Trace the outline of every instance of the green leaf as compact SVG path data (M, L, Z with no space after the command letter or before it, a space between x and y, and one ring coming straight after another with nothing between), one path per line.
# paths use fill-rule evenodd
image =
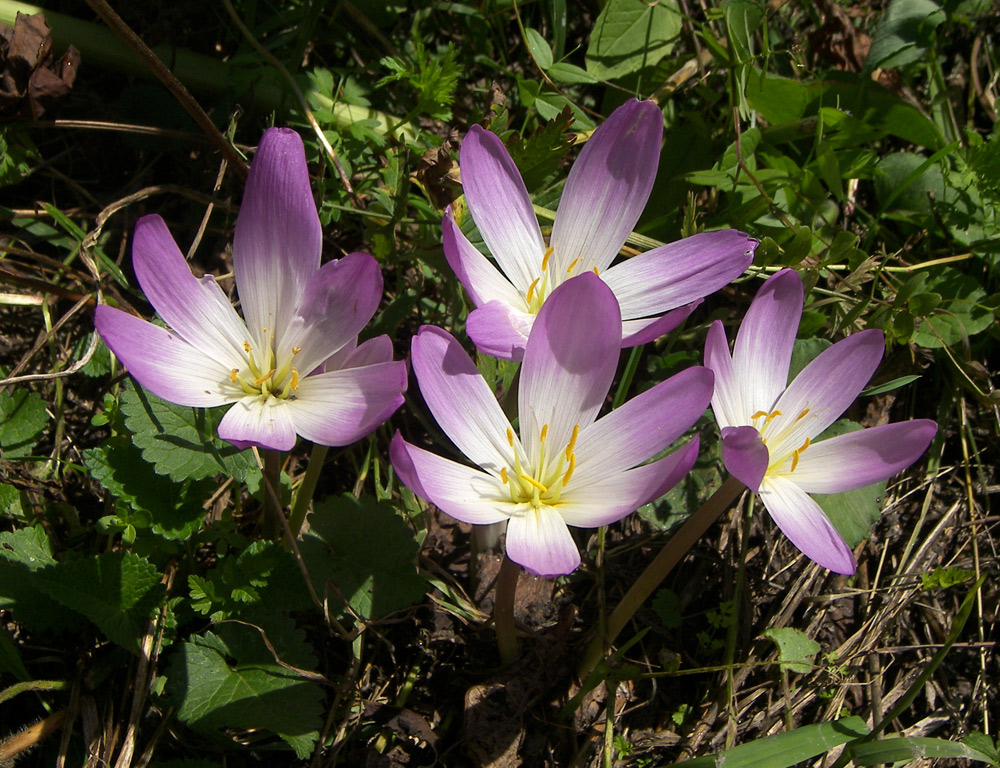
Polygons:
M759 28L766 12L763 4L757 0L724 0L721 4L728 32L728 39L737 63L746 63L754 56L754 36Z
M19 388L12 393L6 390L0 392L0 447L3 457L9 459L26 457L30 455L32 450L38 441L48 422L45 403L37 393Z
M959 344L963 338L983 332L993 323L994 317L990 308L983 303L987 295L979 280L948 267L941 267L926 281L925 288L941 297L940 307L931 314L922 318L912 337L917 345L927 348L937 348Z
M424 596L425 582L416 569L415 562L419 548L412 530L391 506L366 496L358 500L347 494L337 497L331 497L318 504L309 519L310 531L299 546L318 595L328 595L331 605L336 605L339 599L327 585L328 579L357 613L366 618L376 618L419 602Z
M547 71L553 64L553 55L551 49L546 41L539 32L530 27L525 29L525 34L527 45L532 56L542 70Z
M888 764L915 759L931 759L962 758L980 762L993 763L995 759L980 751L963 743L928 737L888 737L881 740L868 742L851 747L850 752L855 765L870 766Z
M121 409L136 446L140 449L144 460L152 464L158 474L165 475L176 481L197 480L222 474L229 475L241 483L256 466L250 450L240 450L216 437L218 423L225 409L204 409L182 406L167 402L148 392L134 387L129 382L121 398Z
M272 655L256 627L227 623L219 625L216 633L209 632L183 643L173 655L168 670L166 691L178 708L177 718L198 731L213 731L221 728L266 729L275 733L291 745L300 759L308 757L323 725L322 688L283 664L308 671L315 669L315 659L302 631L295 628L291 618L271 616L259 625L274 650Z
M122 647L135 653L139 652L139 641L153 612L161 605L164 595L160 572L152 563L131 553L111 552L83 559L54 564L35 572L33 576L40 590L59 603L78 612L94 623L106 637Z
M568 107L574 118L573 127L577 130L590 130L594 128L594 123L580 107L561 94L549 91L543 91L538 94L535 100L534 105L540 116L546 120L553 121L560 117L564 110Z
M40 591L38 582L32 577L35 572L48 566L56 564L47 535L41 525L0 533L0 608L10 610L15 621L39 631L66 629L72 624L73 615Z
M945 20L945 15L939 4L930 0L892 0L875 29L863 72L867 75L877 68L885 69L894 68L919 60L933 43L934 29Z
M852 548L869 536L872 525L878 520L881 514L886 481L838 494L811 494L813 498L825 513L837 531ZM847 419L841 419L829 427L816 442L841 434L852 432L863 427Z
M201 528L205 516L203 505L213 484L210 480L177 482L155 472L152 466L144 461L139 451L127 437L112 437L97 448L83 450L83 461L93 477L118 500L150 514L153 531L169 539L188 539Z
M582 68L572 64L564 62L558 62L553 64L547 69L547 73L555 82L565 84L594 84L600 81Z
M682 617L679 610L679 597L673 590L666 588L658 590L654 596L651 607L658 617L664 627L669 629L679 627L682 623Z
M803 631L793 628L772 628L763 632L762 636L773 640L778 647L779 661L780 667L802 674L806 674L812 671L816 655L821 649L819 643L809 637Z
M795 339L787 383L790 384L808 364L823 351L833 345L829 340L821 338L809 338L805 339Z
M909 375L897 378L878 386L863 390L859 396L871 396L888 392L905 386L921 378L921 375Z
M868 734L868 728L860 717L848 717L836 721L805 726L740 745L717 755L697 758L673 764L687 768L717 768L723 764L728 768L787 768L820 755L833 748Z
M0 678L4 675L8 675L13 677L19 681L26 681L31 679L29 674L22 661L17 647L6 631L0 629Z
M656 64L670 52L682 29L682 17L675 0L670 0L649 4L640 0L609 0L598 16L586 53L586 70L595 77L604 80L613 79Z

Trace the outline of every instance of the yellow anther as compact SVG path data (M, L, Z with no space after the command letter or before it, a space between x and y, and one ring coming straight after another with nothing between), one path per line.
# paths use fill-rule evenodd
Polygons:
M593 273L596 275L594 276L599 276L599 271L597 267L593 267Z
M802 419L809 413L811 409L810 408L806 408L797 416L795 420L796 422Z
M765 426L771 422L774 419L782 415L782 412L779 410L775 410L768 414L765 420Z
M292 351L293 356L299 354L301 351L301 347L294 347L293 346Z
M263 333L268 333L269 329L268 327L264 327L263 329Z
M231 382L236 383L238 379L238 375L239 373L238 369L234 368L231 371L230 378Z
M582 257L578 257L573 260L567 269L567 274L570 274L578 264L582 261Z
M550 246L546 250L543 259L541 267L543 272L547 270L548 261L550 257L554 251L554 247Z
M299 385L299 373L295 368L291 368L291 381L290 385L292 390L297 390Z
M542 428L540 434L540 441L543 442L547 439L547 433L549 425L545 424Z
M538 481L528 475L522 474L521 477L524 481L528 483L543 493L547 493L548 489Z
M797 448L797 453L802 453L810 446L811 442L810 438L806 438L802 446L798 450Z
M275 372L275 369L272 368L265 374L252 382L252 387L257 387L261 386L264 382L271 378Z
M514 446L514 434L512 428L508 427L506 432L509 445L513 448Z
M507 471L507 467L503 467L500 472L500 476L503 484L508 484L509 480Z
M252 349L250 344L248 341L244 341L243 345L244 349L248 354Z
M799 460L799 451L793 452L792 461L789 471L790 473L795 471Z
M580 429L578 424L574 426L570 441L567 445L565 453L566 460L572 462L573 460L573 453Z
M575 454L570 453L568 456L568 462L569 462L567 470L563 476L562 480L562 484L564 487L568 484L570 479L572 476L575 469Z
M538 284L541 278L536 278L530 285L526 294L526 301L530 303L532 299L536 285Z

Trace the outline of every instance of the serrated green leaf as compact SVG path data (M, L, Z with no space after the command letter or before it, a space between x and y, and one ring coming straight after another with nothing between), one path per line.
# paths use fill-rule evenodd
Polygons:
M99 337L91 358L78 372L90 377L101 377L107 375L112 370L112 363L110 350ZM94 333L83 336L74 347L73 354L73 361L82 359L90 344Z
M609 0L600 13L591 36L586 55L586 70L596 78L606 80L613 79L656 64L671 51L682 29L682 17L675 0L670 0L649 4L640 0Z
M674 767L693 768L717 768L724 764L726 768L788 768L818 756L833 748L866 735L870 731L860 717L849 717L831 722L803 726L790 731L758 739L715 755L702 757L675 763Z
M0 607L11 611L15 621L39 631L67 629L75 622L75 616L41 591L33 575L38 570L57 563L52 554L50 542L44 529L40 525L7 532L0 533Z
M0 452L5 459L28 457L38 441L48 422L45 403L37 393L22 389L11 392L5 390L0 393Z
M330 595L331 605L335 605L339 598L326 585L328 579L350 604L353 610L365 618L376 618L419 602L424 595L425 583L415 567L418 546L412 530L391 506L366 496L359 501L346 494L339 497L331 497L318 504L309 519L310 531L299 547L318 595Z
M107 638L126 649L138 654L140 639L153 612L161 605L164 595L160 572L152 563L131 553L110 552L87 558L51 565L34 572L33 577L40 591L59 603L81 614L95 624Z
M992 310L984 304L987 294L979 280L970 275L966 275L948 267L940 267L927 281L924 287L940 296L942 301L938 310L922 319L912 338L917 345L927 348L937 348L959 344L962 339L985 331L993 323L994 317Z
M138 389L128 383L121 397L121 408L127 428L133 433L133 441L141 451L144 460L152 464L158 474L165 475L176 481L197 480L224 474L242 482L255 463L250 450L241 450L217 437L217 427L225 409L204 409L182 406L167 402L144 390Z
M266 729L277 734L293 747L300 760L309 755L322 727L322 688L279 663L310 671L315 668L315 659L300 630L287 617L271 617L259 624L277 656L277 662L256 628L239 624L220 624L217 632L193 637L173 654L167 673L168 679L166 691L178 707L177 718L196 730L209 731L221 728Z
M0 483L0 514L16 519L22 519L26 517L28 506L28 502L24 493L16 487L10 484L4 483Z
M527 45L532 56L542 70L547 70L553 65L553 57L551 49L547 42L541 34L531 27L525 29L525 34Z
M812 669L816 655L821 649L820 644L796 628L785 627L783 628L772 628L763 632L762 636L771 639L778 646L779 663L782 667L801 674L808 674Z
M127 437L113 437L97 447L83 451L84 464L96 480L119 501L149 513L153 531L169 539L187 539L199 530L206 516L202 504L209 494L213 483L209 480L176 482L155 472L152 466L144 461L139 451Z

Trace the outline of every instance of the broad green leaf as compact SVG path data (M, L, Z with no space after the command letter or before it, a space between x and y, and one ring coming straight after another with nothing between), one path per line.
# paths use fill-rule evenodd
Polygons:
M546 41L539 32L530 27L525 29L525 34L527 45L532 56L535 60L540 68L547 71L553 65L553 55L551 49Z
M735 63L747 63L753 56L755 47L754 42L754 37L758 30L764 17L765 9L763 3L758 0L724 0L721 4L728 32L728 38L732 51L735 56Z
M167 402L144 390L136 388L129 383L121 396L121 406L127 428L133 433L133 441L141 451L144 460L152 464L158 474L165 475L176 481L195 480L226 474L242 482L255 463L249 450L240 450L216 437L216 431L224 409L205 409L182 406Z
M547 73L555 82L565 84L593 84L599 82L598 79L584 69L572 64L564 62L556 62L548 68Z
M851 747L850 752L855 765L870 766L888 764L916 759L931 759L962 758L980 762L995 763L994 758L963 743L928 737L890 737L880 740L868 742Z
M983 303L987 295L979 280L948 267L941 267L928 279L924 287L942 297L940 305L931 315L923 317L912 338L917 345L927 348L937 348L959 344L963 338L983 332L993 323L994 315L990 308Z
M320 599L326 595L333 607L341 600L327 584L328 580L358 614L366 618L376 618L419 602L423 597L426 584L414 566L418 549L413 531L391 506L366 496L358 500L347 494L337 497L331 497L318 504L309 519L310 531L299 546Z
M806 674L812 671L816 655L821 649L820 644L800 630L788 627L782 628L772 628L763 632L762 636L773 640L778 647L779 663L782 667L801 674Z
M293 748L300 760L309 755L322 727L323 689L304 675L288 667L312 672L317 664L301 630L288 617L268 617L254 626L231 623L217 624L216 631L194 636L173 654L167 673L166 691L178 708L178 719L198 731L212 731L223 728L266 729L280 736ZM268 648L256 626L263 630L274 653Z
M10 610L14 620L38 631L66 629L73 624L74 615L52 600L40 590L38 582L32 577L35 572L48 566L56 564L47 535L42 526L33 526L12 531L0 533L0 609Z
M796 339L793 348L787 383L791 383L808 364L823 351L833 345L829 340L821 338L808 338L804 339Z
M86 617L98 627L106 637L125 649L138 653L140 640L153 613L162 603L164 595L160 572L152 563L131 553L111 552L57 564L35 571L33 575L39 589L54 600Z
M0 452L5 459L28 457L38 441L48 422L45 403L37 393L19 388L12 393L6 390L0 392Z
M716 768L724 764L726 768L787 768L820 755L836 747L868 734L868 728L860 717L849 717L831 722L803 726L788 732L762 738L749 743L740 745L717 755L702 757L673 764L687 768Z
M933 43L934 29L945 20L945 14L940 5L932 0L892 0L875 29L863 72L867 74L878 68L884 69L895 68L919 60Z
M852 548L869 536L871 528L881 515L886 482L878 483L854 490L836 494L813 494L812 497L822 509L838 532ZM841 434L852 432L863 427L847 419L841 419L829 427L816 442Z
M932 210L934 200L943 201L946 196L945 180L940 166L922 155L911 152L897 152L883 157L877 165L874 185L882 210L907 211L929 214Z
M534 105L540 116L549 121L555 121L568 106L574 118L573 128L577 130L590 130L594 128L594 122L577 105L561 94L549 91L542 91L536 97Z
M203 502L208 496L213 483L209 480L199 481L176 481L155 472L152 466L144 461L139 451L127 437L112 437L100 446L83 451L84 464L94 478L117 500L149 513L153 531L169 539L188 539L200 529L205 516Z
M597 79L610 80L656 64L670 52L681 31L682 19L676 0L665 0L652 4L637 0L609 0L598 16L586 53L586 70Z
M25 494L15 486L7 483L0 483L0 514L15 519L25 519L27 515L29 505Z

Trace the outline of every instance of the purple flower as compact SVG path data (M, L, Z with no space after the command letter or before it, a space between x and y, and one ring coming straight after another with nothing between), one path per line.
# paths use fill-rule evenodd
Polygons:
M611 267L642 212L656 177L662 134L662 116L654 102L630 100L613 112L587 142L571 170L562 195L548 247L543 239L528 193L512 159L497 136L474 125L462 143L460 159L465 199L473 218L499 270L469 242L448 210L442 223L445 256L477 308L468 317L467 332L480 351L502 358L520 360L535 317L554 289L574 275L596 272L612 289L620 305L623 319L623 347L641 345L677 327L694 309L698 300L730 283L750 265L757 242L741 232L729 230L702 233L654 249Z
M612 523L666 492L688 472L698 453L698 440L653 463L643 464L666 448L698 419L711 399L713 376L707 369L695 366L655 386L598 420L614 376L621 344L621 314L613 293L598 277L586 274L560 285L541 309L525 349L518 396L519 425L516 433L469 356L452 336L436 327L424 326L412 342L412 365L425 401L443 431L476 467L462 465L410 444L397 433L391 445L392 464L403 483L456 519L473 524L506 523L506 547L509 558L539 576L568 574L580 564L580 555L567 526L592 527Z
M272 128L264 134L252 164L235 231L233 255L236 282L245 320L241 319L212 276L196 279L159 215L144 216L136 225L132 249L133 265L143 292L172 332L108 306L98 306L94 323L104 341L144 387L170 402L203 408L232 403L218 427L219 436L236 445L289 450L299 436L324 445L347 445L369 433L401 405L406 384L405 363L392 361L392 345L384 335L357 346L357 337L376 310L382 295L382 277L376 261L368 254L354 253L321 266L322 230L312 196L302 141L292 129Z
M722 324L717 320L709 330L704 363L716 374L712 406L723 437L723 460L730 474L758 494L777 525L806 556L834 572L851 575L857 569L852 552L810 494L840 493L880 482L910 465L925 451L937 430L936 422L921 419L885 425L813 442L857 397L878 366L884 350L883 334L875 329L858 332L824 350L788 385L787 380L794 342L803 308L803 285L794 270L783 270L766 281L753 301L738 333L731 357Z

